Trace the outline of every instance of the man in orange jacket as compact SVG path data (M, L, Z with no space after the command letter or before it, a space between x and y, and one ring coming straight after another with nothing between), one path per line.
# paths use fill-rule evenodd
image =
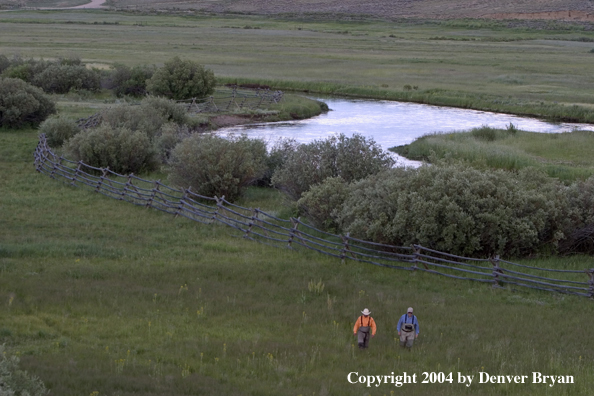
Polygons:
M358 345L360 349L368 348L370 338L375 336L376 332L376 324L373 318L369 316L371 312L366 308L362 312L363 315L360 316L355 323L353 331L354 331L354 335L358 335Z

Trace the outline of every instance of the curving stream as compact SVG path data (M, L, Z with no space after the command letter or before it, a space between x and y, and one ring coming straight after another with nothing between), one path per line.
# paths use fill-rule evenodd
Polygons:
M310 119L296 121L256 124L224 128L217 132L223 136L233 133L245 133L254 138L262 138L272 144L280 138L292 138L301 143L307 143L316 139L322 139L342 133L348 136L357 133L373 138L384 149L410 143L417 138L430 133L460 131L466 130L484 125L497 128L505 128L511 123L518 129L535 132L550 133L568 132L578 129L594 131L594 124L551 123L532 118L480 111L391 101L335 98L327 99L313 98L326 102L332 111ZM398 163L402 165L416 166L420 163L397 156Z

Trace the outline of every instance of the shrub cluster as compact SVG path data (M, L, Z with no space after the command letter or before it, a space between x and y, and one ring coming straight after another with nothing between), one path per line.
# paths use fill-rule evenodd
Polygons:
M87 164L96 167L109 167L112 171L120 173L136 173L155 169L160 162L160 158L166 158L173 145L177 144L189 131L185 125L187 117L186 109L169 99L148 97L142 101L140 105L134 105L124 104L110 108L102 113L102 123L99 127L81 131L68 140L65 145L66 152L76 160L81 160ZM72 125L65 120L48 120L47 125L43 125L42 132L50 132L48 137L55 138L55 144L59 144L58 139L66 140L66 137L52 131L53 126L61 127L61 134L69 135L73 132Z
M15 128L23 127L28 125L35 126L42 122L51 114L56 113L56 108L53 101L39 89L19 79L9 78L0 78L0 127Z
M341 232L381 243L409 246L416 243L438 250L465 256L487 256L497 254L508 256L523 256L539 253L553 253L594 252L594 178L575 184L568 188L561 183L532 168L527 168L515 173L498 170L481 171L464 165L442 163L415 169L394 168L349 184L337 178L326 179L324 183L312 187L299 202L316 225L332 227Z
M14 57L11 61L4 56L0 61L0 67L3 77L13 78L17 78L30 83L42 89L48 93L55 93L62 94L77 90L98 91L100 88L100 73L96 70L87 69L79 58L62 58L55 61L28 59L23 59L19 57Z
M143 65L131 67L118 63L113 66L113 70L109 73L104 83L107 88L112 90L117 97L128 96L132 96L139 97L144 96L148 93L147 88L147 80L152 77L156 69L154 66Z
M356 134L349 138L341 133L338 137L334 137L324 140L317 140L310 143L297 146L295 150L290 151L280 167L274 173L272 177L272 184L297 201L313 185L321 183L329 177L341 177L346 183L358 180L392 167L395 162L389 153L382 150L373 139Z
M192 191L205 196L224 196L229 202L237 199L246 187L262 176L266 168L266 158L267 154L265 141L258 139L249 139L244 135L231 137L226 139L212 135L194 134L177 145L171 153L171 158L169 162L171 167L170 180L173 184L184 188L191 187Z

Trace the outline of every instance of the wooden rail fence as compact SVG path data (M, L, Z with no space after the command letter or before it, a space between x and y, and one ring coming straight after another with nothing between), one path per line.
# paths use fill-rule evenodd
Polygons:
M230 226L233 235L267 244L294 249L308 249L337 258L343 263L350 260L401 270L426 272L450 278L491 284L498 288L521 287L594 298L594 269L569 270L533 267L503 260L497 256L487 259L463 257L433 250L419 245L407 246L397 246L371 242L345 235L331 234L315 228L297 218L282 219L258 209L241 207L226 201L224 197L210 197L199 195L188 189L176 189L157 181L145 180L132 174L122 175L105 168L98 168L58 156L52 152L42 134L34 154L34 163L37 171L75 187L86 188L115 199L158 210L205 224Z

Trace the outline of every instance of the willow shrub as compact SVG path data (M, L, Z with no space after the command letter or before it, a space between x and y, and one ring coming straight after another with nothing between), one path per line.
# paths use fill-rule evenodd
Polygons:
M0 127L13 128L18 128L26 126L37 126L50 115L56 112L55 104L42 90L27 83L19 79L7 78L0 78Z
M47 119L40 124L39 128L39 132L46 135L48 145L55 148L60 147L69 139L81 131L80 130L77 124L74 120L61 116L55 116Z
M324 182L313 186L306 192L302 196L298 201L298 207L316 227L324 229L331 232L339 232L339 226L337 219L340 213L340 208L348 194L348 184L340 177L331 177L324 180Z
M189 60L183 60L176 56L172 59L166 62L163 67L157 69L149 80L147 80L147 91L156 96L164 96L171 99L180 100L198 97L204 97L213 93L216 85L216 80L213 71L206 69L201 65L196 62Z
M71 158L77 161L82 161L91 166L104 168L108 166L110 170L121 174L139 173L156 169L159 162L156 149L146 133L141 131L136 131L123 127L111 127L108 123L104 123L96 128L85 130L77 134L65 143L65 149Z
M552 252L566 236L566 231L572 228L571 219L572 211L563 185L530 168L514 173L497 170L481 171L457 164L441 164L437 166L423 166L417 169L396 168L367 178L351 185L340 208L331 214L334 221L341 226L341 231L362 238L382 243L401 245L419 244L434 249L459 255L484 256L496 254L507 256L520 256L543 251Z
M188 120L187 113L184 107L169 99L153 97L147 97L138 105L122 104L105 110L102 114L102 121L108 124L113 128L126 128L135 131L143 131L152 139L160 134L160 129L167 123L172 122L179 125L185 124Z
M85 90L95 92L99 91L101 87L100 82L100 76L97 71L88 69L82 65L60 64L52 64L39 73L34 75L31 83L41 88L48 93L64 94L72 91Z
M245 188L260 178L265 173L267 153L265 141L258 139L249 139L244 135L231 137L226 139L212 135L195 134L180 142L173 150L169 163L171 167L169 178L172 183L183 188L191 187L192 191L205 196L224 196L230 203L240 197Z
M297 146L295 150L289 153L285 161L274 173L272 177L272 184L296 201L312 186L323 182L327 178L340 176L346 183L358 180L392 167L395 162L390 154L382 149L372 138L367 138L356 133L350 138L342 134L323 140L316 140L310 143Z

